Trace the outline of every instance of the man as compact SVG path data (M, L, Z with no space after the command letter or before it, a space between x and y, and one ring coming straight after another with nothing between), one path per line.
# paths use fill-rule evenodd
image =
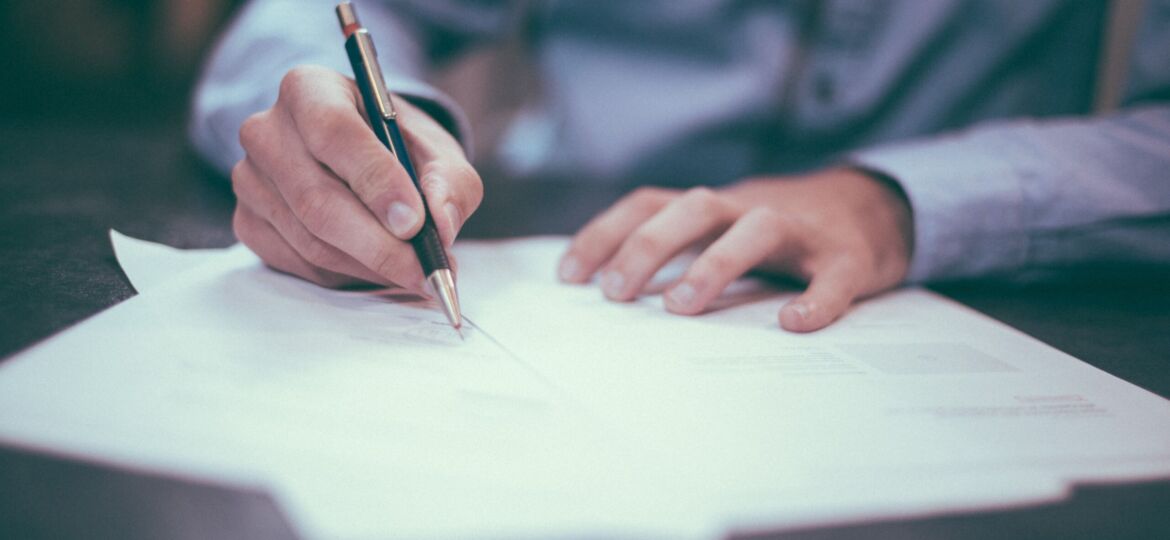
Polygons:
M1142 264L1170 259L1170 2L1148 0L1129 63L1122 110L1090 118L1108 4L1078 0L858 0L749 2L726 0L604 2L584 1L367 0L357 6L378 43L381 63L402 107L402 121L440 237L449 245L481 200L483 184L464 154L469 132L456 105L424 81L431 66L505 32L520 11L532 24L530 47L546 91L525 115L544 127L530 173L613 184L635 181L689 189L637 189L578 232L558 269L564 281L585 284L596 274L604 296L619 301L634 299L657 269L688 246L705 246L700 256L664 296L668 311L698 314L735 278L751 270L789 275L808 282L807 290L780 310L779 323L790 331L814 331L834 321L857 299L908 282L980 276L1035 276L1090 262ZM329 1L258 0L246 7L213 55L196 97L192 130L198 149L231 174L239 202L233 223L238 236L270 266L331 287L358 280L420 289L424 280L407 242L421 225L422 205L404 172L364 125Z

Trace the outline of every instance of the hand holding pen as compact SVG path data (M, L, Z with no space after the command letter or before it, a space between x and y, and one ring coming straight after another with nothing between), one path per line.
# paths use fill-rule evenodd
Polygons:
M422 292L426 278L410 241L422 228L427 210L442 245L450 246L466 219L476 210L482 197L482 184L457 141L437 122L406 100L394 99L398 122L425 195L426 211L419 190L395 156L378 140L364 116L361 93L353 80L325 67L304 66L291 69L282 80L275 105L248 118L241 127L240 140L247 154L231 171L237 202L233 223L237 236L272 267L328 287L340 287L363 283L395 285Z
M424 206L422 227L410 240L431 290L435 293L451 325L457 330L461 328L462 320L452 269L445 249L439 238L431 213L427 210L423 188L416 171L399 124L398 112L384 81L373 40L368 31L362 26L352 5L348 2L342 2L335 8L345 39L345 45L371 128L383 146L393 154L423 199Z

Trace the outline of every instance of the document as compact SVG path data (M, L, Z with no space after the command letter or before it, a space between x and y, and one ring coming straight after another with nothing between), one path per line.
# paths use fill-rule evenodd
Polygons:
M272 271L241 247L187 254L116 236L116 252L140 294L0 365L0 440L10 444L128 467L268 489L306 537L403 537L452 538L573 536L687 538L1058 499L1077 481L1170 478L1170 403L927 290L905 289L865 301L828 330L804 335L785 333L776 324L777 310L791 294L748 279L737 282L715 310L693 318L665 313L656 293L624 305L605 301L595 287L559 284L553 273L567 238L538 238L458 244L460 293L467 322L460 340L432 302L395 291L330 291ZM669 282L674 266L657 278Z

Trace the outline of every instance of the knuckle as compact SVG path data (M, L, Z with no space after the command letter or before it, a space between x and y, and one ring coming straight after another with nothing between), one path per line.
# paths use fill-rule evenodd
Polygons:
M690 189L684 193L682 200L696 212L708 213L718 208L721 201L718 195L708 187L696 187Z
M301 97L304 89L309 85L314 78L319 76L319 69L314 66L306 65L292 67L282 78L279 87L279 94L282 99L286 98L295 101Z
M767 207L755 207L747 212L741 219L746 220L748 225L754 229L766 233L776 233L788 226L791 220L785 217L782 213Z
M655 235L644 231L637 231L630 235L626 242L628 249L634 253L641 254L661 254L665 249L665 245L664 240Z
M661 202L666 196L666 191L661 188L653 187L640 187L629 194L625 199L626 203L634 208L643 209L648 209L659 206Z
M443 179L441 175L428 173L423 175L419 180L421 189L430 197L437 199L445 199L450 195L451 187Z
M245 208L238 206L232 217L232 224L233 232L237 239L246 246L266 263L273 264L268 249L263 245L265 241L257 223L258 219Z
M726 253L719 251L709 251L697 260L694 265L694 270L701 275L707 277L712 277L725 274L735 269L737 263L733 257Z
M251 231L247 217L241 207L238 204L232 218L232 225L233 231L238 240L250 247L253 245Z
M260 148L265 140L266 121L267 117L266 112L260 112L248 116L241 124L239 131L239 142L244 149L249 152L253 152Z
M244 160L240 160L235 163L230 170L229 175L232 182L235 183L242 181L242 175L244 174L244 170L245 164Z
M469 163L462 163L456 167L455 176L462 179L461 186L467 201L472 207L476 207L482 202L484 192L482 180L478 172Z
M344 138L336 136L344 131L346 123L346 115L352 112L341 107L329 105L315 106L311 112L300 113L307 115L303 123L298 120L298 125L309 125L308 129L301 130L301 137L306 146L313 155L318 157L332 155L335 147Z
M367 160L358 166L354 178L346 179L353 190L365 199L392 186L390 180L394 176L395 166L386 159L375 158Z
M304 189L298 197L293 211L306 228L316 233L329 230L332 225L339 218L340 207L335 203L333 195L329 190L318 187Z
M234 193L238 200L244 196L243 184L246 180L246 166L244 160L242 160L233 165L230 171L230 179Z
M320 240L315 238L308 238L302 244L297 251L303 259L313 266L319 268L329 268L335 265L338 261L334 250L329 246Z

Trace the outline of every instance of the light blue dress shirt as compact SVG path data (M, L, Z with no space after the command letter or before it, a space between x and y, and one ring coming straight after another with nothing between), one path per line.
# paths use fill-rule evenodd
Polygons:
M1090 116L1106 3L1087 0L846 0L804 1L660 0L558 0L515 2L484 0L360 1L360 15L377 40L381 61L394 90L420 104L470 147L471 133L457 105L426 82L433 66L512 29L522 13L542 86L541 99L528 105L524 117L543 126L543 151L529 159L527 175L613 183L646 182L669 186L718 185L751 176L800 172L839 163L854 163L891 176L904 188L914 212L915 246L909 278L912 282L980 276L1036 277L1089 263L1170 265L1170 0L1148 0L1129 69L1123 109L1108 116ZM349 74L330 0L255 0L243 10L212 55L194 100L191 133L197 149L224 171L243 156L236 134L244 117L273 105L281 76L294 65L314 63Z

